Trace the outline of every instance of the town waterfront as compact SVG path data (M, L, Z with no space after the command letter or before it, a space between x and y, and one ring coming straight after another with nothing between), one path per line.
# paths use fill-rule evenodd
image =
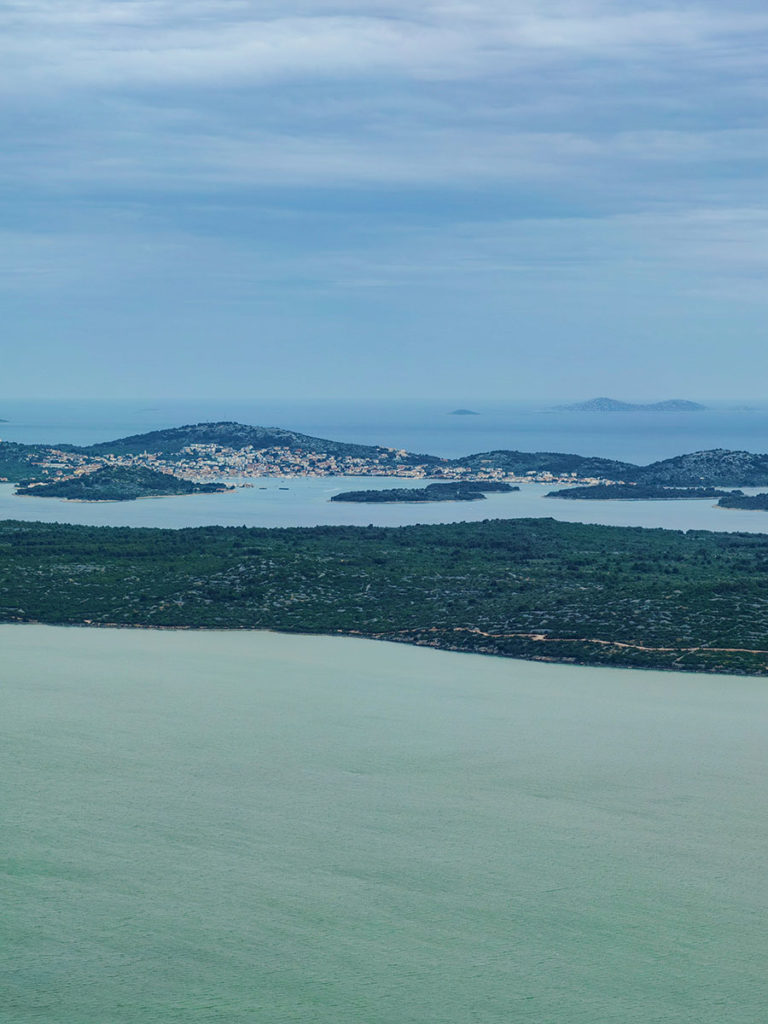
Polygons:
M253 633L205 633L0 626L5 918L2 959L3 1017L11 1024L143 1024L147 1021L237 1024L445 1024L529 1022L539 1024L753 1023L763 1017L766 998L765 780L768 776L768 691L764 680L568 667L459 655L363 641Z

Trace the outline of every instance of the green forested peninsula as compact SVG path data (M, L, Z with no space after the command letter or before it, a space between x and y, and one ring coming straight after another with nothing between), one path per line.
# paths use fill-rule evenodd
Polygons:
M581 663L768 675L768 536L590 526L535 519L394 528L326 527L276 530L214 527L179 530L102 528L7 521L0 523L0 621L161 627L254 628L373 637L453 650Z
M172 475L141 467L106 466L92 472L69 478L17 487L17 494L85 501L119 501L134 500L139 498L221 492L232 488L218 483L198 484Z

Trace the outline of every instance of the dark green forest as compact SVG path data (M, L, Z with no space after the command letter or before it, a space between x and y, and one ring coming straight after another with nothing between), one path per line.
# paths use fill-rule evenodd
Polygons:
M733 509L768 510L768 493L763 493L749 496L737 491L722 497L718 502L718 507Z
M7 521L0 523L0 621L235 629L264 628L296 632L359 635L462 651L581 663L768 675L768 536L608 527L524 519L395 528L321 527L306 529L266 529L220 527L174 530L91 527Z
M740 494L741 492L731 492L712 487L675 487L641 484L621 484L611 483L572 487L548 492L545 497L578 500L676 500L711 499L729 496L731 493Z
M421 488L393 488L346 491L332 496L330 500L336 502L387 503L483 500L486 493L499 492L506 493L520 490L519 486L512 486L504 482L480 481L460 481L451 483L433 483Z

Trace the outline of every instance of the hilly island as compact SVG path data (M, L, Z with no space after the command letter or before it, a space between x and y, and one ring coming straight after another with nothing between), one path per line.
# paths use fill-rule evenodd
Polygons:
M28 486L90 474L105 467L150 470L199 484L231 478L274 476L389 476L450 482L475 481L518 483L528 481L571 484L631 484L647 487L733 487L768 486L768 455L718 449L685 454L644 466L590 455L500 449L449 459L382 446L372 446L322 439L280 428L253 426L230 422L196 424L145 433L87 446L75 446L64 442L56 445L29 445L0 441L0 478ZM129 482L125 476L125 498L141 488L141 481ZM36 494L54 496L55 492L37 487Z

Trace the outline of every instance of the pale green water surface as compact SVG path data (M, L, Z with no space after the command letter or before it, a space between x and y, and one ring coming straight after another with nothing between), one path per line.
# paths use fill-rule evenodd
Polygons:
M89 630L3 625L0 629L0 719L2 731L3 894L0 1019L9 1024L200 1024L310 1024L652 1024L750 1024L766 1019L768 682L760 680L552 666L349 640L264 634Z

